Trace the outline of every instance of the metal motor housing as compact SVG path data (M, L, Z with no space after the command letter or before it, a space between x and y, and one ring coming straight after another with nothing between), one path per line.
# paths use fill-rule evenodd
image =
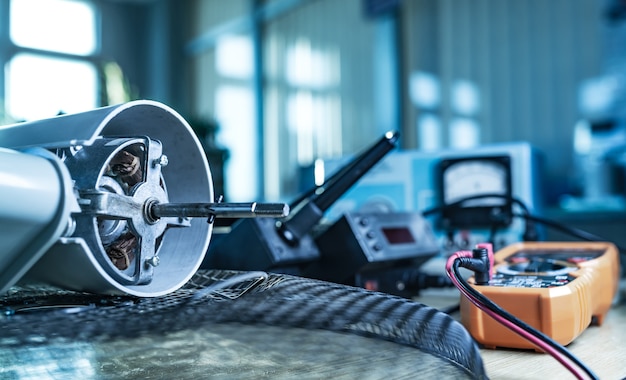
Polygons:
M158 239L152 243L158 257L143 257L137 265L145 266L146 273L118 273L103 257L103 252L98 246L106 238L97 228L102 219L102 208L90 213L89 203L108 195L131 199L139 204L151 202L170 203L194 202L209 203L214 201L212 178L204 150L188 123L177 113L166 105L148 100L140 100L119 105L101 108L86 112L8 126L0 129L0 146L20 151L33 147L41 147L58 154L69 170L71 180L67 180L61 185L76 193L83 212L73 213L69 222L75 223L75 230L49 237L56 241L27 272L24 279L30 281L39 281L70 289L106 294L127 294L145 297L161 296L178 289L192 277L202 262L212 234L212 224L203 219L164 218L156 220L139 220L134 217L126 223L139 225L132 228L148 235L144 240ZM157 167L151 186L141 184L126 194L105 184L111 183L104 174L111 157L116 151L127 146L150 146L149 152L158 156L142 157L147 168ZM110 224L124 223L123 218L105 218ZM60 185L41 182L42 187ZM152 265L143 264L151 259Z

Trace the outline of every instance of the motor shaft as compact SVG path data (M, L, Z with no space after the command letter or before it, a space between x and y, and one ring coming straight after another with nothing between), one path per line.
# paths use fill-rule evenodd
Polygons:
M289 212L289 205L282 203L262 203L253 202L249 203L155 203L149 208L149 213L152 218L157 219L164 217L178 217L183 218L196 217L239 218L271 217L278 218L287 216Z

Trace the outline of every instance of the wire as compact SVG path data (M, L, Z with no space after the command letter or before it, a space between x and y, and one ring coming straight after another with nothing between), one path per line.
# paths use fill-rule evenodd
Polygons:
M610 241L602 237L580 229L564 225L555 221L534 215L530 214L522 215L524 214L513 214L517 217L520 217L540 223L582 240L595 242L602 241ZM625 252L626 250L625 248L618 246L617 247L621 252Z
M472 251L459 251L449 257L446 267L447 275L453 283L469 301L492 318L551 355L579 379L584 379L585 374L592 379L598 378L594 372L563 346L545 334L522 321L497 305L475 289L462 277L459 271L461 257L472 257ZM535 240L536 232L534 223L540 223L582 240L589 241L609 241L601 237L582 230L566 226L555 221L540 217L531 214L528 208L521 200L507 195L497 194L482 194L465 198L449 204L425 210L422 214L425 217L435 213L439 213L446 209L463 208L466 203L472 200L487 198L504 198L520 207L522 212L514 212L510 216L523 218L526 223L526 229L524 233L524 241ZM491 230L491 239L495 234L496 228L495 223ZM626 252L624 248L617 246L622 255Z
M485 194L480 194L464 198L442 206L437 206L426 210L422 212L422 216L426 217L436 213L440 213L448 209L462 209L466 203L474 200L492 198L502 198L509 202L518 206L522 212L521 214L515 213L510 216L522 216L522 217L530 215L530 212L526 204L519 199L512 196L494 193L487 193ZM523 236L525 241L534 241L538 239L538 236L534 222L531 218L525 218L526 222L525 230ZM494 240L497 227L497 223L494 222L491 229L490 240Z
M441 213L444 209L453 208L463 208L465 203L473 200L487 198L501 198L508 199L513 203L519 206L522 211L521 213L515 212L511 216L522 218L526 221L526 226L523 241L533 241L537 240L536 230L534 224L535 222L560 231L571 236L585 241L600 242L610 241L610 240L583 230L576 228L567 226L561 223L535 215L531 214L527 206L522 201L517 198L506 195L493 193L494 194L483 194L467 197L446 205L434 207L423 211L422 215L426 217L436 213ZM620 246L614 243L622 256L626 256L626 247Z
M226 289L239 284L243 282L256 279L257 280L264 280L268 278L268 273L261 271L252 271L250 272L244 272L219 282L215 283L195 292L191 298L191 300L197 300L211 293L221 290Z
M428 216L432 214L439 213L445 209L452 208L463 208L465 203L471 201L480 199L493 198L501 198L509 200L513 203L518 205L522 209L525 214L529 214L529 208L522 201L514 197L506 195L495 193L488 193L484 194L479 194L472 196L470 196L442 206L436 206L432 208L426 210L422 212L422 216Z
M446 271L450 279L466 298L481 310L497 321L551 355L579 379L584 379L583 373L587 374L591 379L598 379L597 375L581 361L564 347L548 336L532 327L506 311L493 302L476 290L467 282L463 278L459 272L460 260L461 257L471 257L471 252L467 251L459 251L452 255L448 260L446 264Z

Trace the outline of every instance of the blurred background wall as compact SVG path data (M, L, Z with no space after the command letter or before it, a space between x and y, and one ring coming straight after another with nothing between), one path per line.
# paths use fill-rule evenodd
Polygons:
M302 189L300 173L316 161L354 154L390 129L401 130L403 149L432 150L451 148L471 149L477 145L526 140L545 153L545 195L553 203L563 195L582 191L574 153L575 126L582 119L620 117L615 98L619 100L624 44L621 16L626 5L620 0L309 0L44 0L55 2L87 5L89 13L48 13L34 17L41 8L36 0L0 0L0 79L1 115L5 122L52 116L58 112L71 112L137 98L150 98L170 105L199 128L209 132L208 143L225 162L223 191L229 201L290 200ZM24 30L42 31L74 26L67 34L76 37L91 29L93 47L84 51L63 51L19 39L19 24L25 24ZM62 74L46 61L27 72L39 74L17 76L24 56L82 63L86 79L79 79L75 69ZM33 112L53 100L68 99L45 112ZM70 89L76 100L64 95L60 88ZM26 15L13 14L21 2ZM94 17L91 26L81 26L87 17ZM89 89L72 85L93 81ZM70 42L73 38L60 36L55 39Z

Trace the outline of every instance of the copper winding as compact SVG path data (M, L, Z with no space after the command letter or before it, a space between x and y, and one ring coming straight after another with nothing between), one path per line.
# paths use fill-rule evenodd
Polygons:
M138 157L124 150L122 150L115 155L111 160L109 164L109 169L113 176L118 177L120 181L131 187L142 181L143 173L141 169L140 161Z
M107 247L106 252L115 267L121 270L127 269L134 258L134 251L137 245L137 238L131 233L126 233L119 238Z
M118 181L127 188L130 188L143 180L143 171L138 157L122 149L112 157L108 165L108 172L110 176L117 178ZM129 267L135 256L134 252L137 246L137 237L130 232L126 232L104 249L114 266L120 270L124 270Z

